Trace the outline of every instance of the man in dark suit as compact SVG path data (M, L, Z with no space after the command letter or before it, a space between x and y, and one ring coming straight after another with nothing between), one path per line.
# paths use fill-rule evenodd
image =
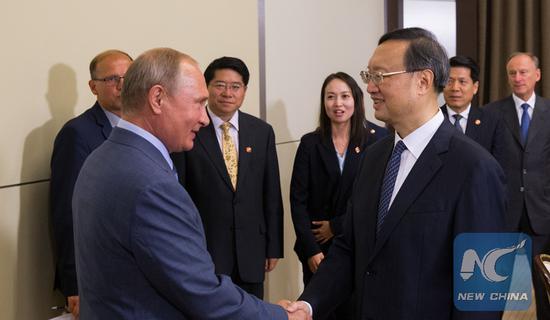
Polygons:
M237 58L223 57L213 61L204 72L209 92L208 105L208 113L211 124L197 133L197 147L190 151L172 155L180 181L189 193L200 212L205 229L208 248L214 262L217 273L230 275L233 281L246 291L262 299L265 273L273 270L279 258L283 258L283 214L278 165L273 128L263 121L239 110L244 99L249 79L249 72L244 62Z
M538 58L530 53L519 52L514 54L509 58L506 66L509 84L513 92L511 96L489 104L484 108L489 111L496 111L500 113L505 124L505 138L508 139L504 169L506 173L509 185L509 200L506 218L508 226L514 230L518 230L531 236L532 242L532 256L542 253L550 253L550 125L550 101L535 94L535 87L541 76ZM535 291L538 319L550 319L550 308L542 279L533 272L533 282Z
M464 56L455 56L450 59L449 79L443 91L446 104L441 107L443 114L460 132L464 133L482 146L488 151L501 163L504 156L505 143L503 137L504 126L497 113L482 109L476 106L472 105L472 101L478 90L479 84L479 68L476 62L472 58Z
M502 169L490 154L477 144L456 130L444 117L437 104L437 96L447 82L448 63L445 51L430 32L417 28L397 30L383 35L368 64L368 70L361 73L374 104L375 117L395 127L395 135L384 138L366 151L349 204L343 235L336 238L330 251L300 298L310 303L315 319L320 319L354 291L357 296L356 319L475 319L480 314L460 312L453 306L453 242L456 235L465 232L497 232L502 230L504 222L504 179ZM309 308L303 301L289 306L289 310ZM500 319L500 314L490 315L486 318Z
M108 139L86 159L76 183L73 200L77 270L81 304L80 311L82 319L287 319L287 315L281 307L265 303L234 285L228 276L216 276L211 258L207 251L201 219L190 197L177 180L169 153L192 149L197 131L209 123L204 106L208 96L204 79L195 61L189 56L168 48L149 50L137 58L128 70L122 93L123 109L122 118ZM290 319L305 319L307 315L302 312L290 315Z
M82 165L89 154L106 140L111 132L112 127L117 124L121 113L120 95L122 84L122 80L132 60L127 53L117 50L108 50L97 55L90 63L90 71L91 79L88 84L92 92L97 98L96 103L82 114L66 123L56 137L51 162L50 201L57 262L56 266L55 285L67 299L68 308L76 317L78 314L78 289L74 254L73 223L71 204L74 185Z

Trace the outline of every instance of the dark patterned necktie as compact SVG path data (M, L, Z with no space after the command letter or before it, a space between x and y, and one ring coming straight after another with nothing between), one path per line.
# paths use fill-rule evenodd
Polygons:
M399 169L401 157L402 152L407 149L403 141L399 141L395 146L392 153L389 161L387 165L385 175L383 181L380 199L379 200L378 214L377 229L377 233L379 232L388 212L390 202L393 192L397 176Z

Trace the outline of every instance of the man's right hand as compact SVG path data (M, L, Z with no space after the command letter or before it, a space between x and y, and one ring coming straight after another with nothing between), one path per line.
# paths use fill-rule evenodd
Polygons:
M79 296L70 296L67 298L68 310L71 312L75 319L79 320Z

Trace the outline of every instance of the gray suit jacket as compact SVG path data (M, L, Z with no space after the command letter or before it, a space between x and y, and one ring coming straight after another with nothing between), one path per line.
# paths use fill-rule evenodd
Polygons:
M120 128L114 128L110 138L90 155L83 166L75 187L73 202L76 256L80 299L80 316L84 319L287 319L283 308L265 303L249 295L234 285L227 276L215 276L213 263L207 251L201 219L188 194L178 182L167 162L153 145L138 135Z
M507 176L509 187L509 203L507 215L508 226L516 230L518 229L524 204L533 229L538 234L550 234L550 101L537 95L534 110L530 124L526 145L521 145L519 119L512 96L489 104L483 108L491 111L495 110L500 113L506 126L505 135L507 142L505 162L503 166Z

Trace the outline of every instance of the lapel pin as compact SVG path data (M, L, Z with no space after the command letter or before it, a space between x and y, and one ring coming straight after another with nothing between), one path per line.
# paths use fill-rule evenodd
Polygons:
M360 153L360 148L359 147L355 147L355 151L356 153Z
M374 129L370 129L370 133L373 134L377 131Z
M252 151L252 147L249 146L245 148L245 152L247 153L251 153Z
M477 124L479 126L481 123L482 122L478 119L477 118L474 122L476 126Z

